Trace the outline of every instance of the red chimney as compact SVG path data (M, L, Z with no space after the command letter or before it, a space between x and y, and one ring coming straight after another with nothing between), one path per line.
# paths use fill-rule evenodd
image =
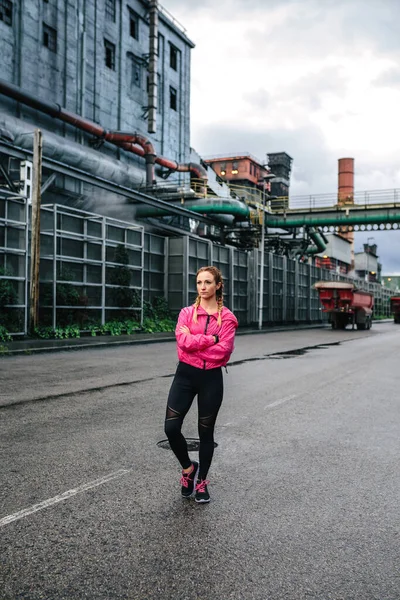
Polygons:
M354 158L342 158L338 160L338 205L341 206L354 204ZM351 267L353 267L354 261L354 235L353 231L349 232L344 228L339 228L338 233L342 237L352 243L351 252L351 257L352 263Z

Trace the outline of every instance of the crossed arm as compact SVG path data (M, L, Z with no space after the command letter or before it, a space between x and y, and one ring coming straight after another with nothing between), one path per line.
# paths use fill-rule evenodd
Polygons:
M219 339L217 343L214 335L200 334L191 334L190 329L186 323L186 315L181 311L175 332L178 346L187 352L195 352L198 357L204 360L228 360L234 349L234 338L236 330L236 323L232 321L227 322L222 324L221 330L218 334Z

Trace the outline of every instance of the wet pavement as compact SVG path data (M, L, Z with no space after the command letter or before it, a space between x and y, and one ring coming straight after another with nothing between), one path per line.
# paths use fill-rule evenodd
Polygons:
M164 439L163 426L166 398L176 364L175 346L171 342L10 357L0 360L0 437L1 441L0 536L0 599L45 599L220 600L330 599L335 600L398 600L400 596L399 547L400 447L400 405L398 399L398 359L400 348L400 329L386 322L367 332L310 330L239 336L228 374L224 374L225 397L217 423L215 457L210 473L212 502L205 506L179 498L179 471ZM193 406L183 429L196 448L196 411Z

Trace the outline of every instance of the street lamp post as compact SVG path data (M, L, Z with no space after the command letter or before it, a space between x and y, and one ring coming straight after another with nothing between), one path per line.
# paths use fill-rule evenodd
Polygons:
M263 314L263 305L264 283L264 275L265 253L265 215L266 195L265 184L267 180L275 178L275 174L269 173L264 176L264 181L262 199L262 219L261 242L260 280L259 295L259 303L258 326L259 330L263 329L262 328Z
M261 250L260 273L259 301L258 327L260 331L262 329L263 311L263 299L264 281L265 247L265 188L263 191L263 203L262 220L261 243Z

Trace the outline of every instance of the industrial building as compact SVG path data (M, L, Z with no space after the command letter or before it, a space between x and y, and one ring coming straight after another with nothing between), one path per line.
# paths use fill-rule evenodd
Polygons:
M154 0L69 0L68 4L58 2L2 0L0 4L0 33L2 57L0 64L0 281L8 282L15 290L3 307L7 309L9 331L22 334L27 332L29 307L31 204L35 184L33 165L33 132L39 127L42 132L40 263L40 309L53 326L72 318L83 326L88 317L104 323L115 315L130 312L140 320L144 301L160 295L166 297L173 312L191 301L196 269L209 262L221 268L226 282L226 302L238 316L241 325L256 323L260 304L263 322L321 321L321 310L312 284L320 278L340 276L309 263L306 258L322 252L325 246L318 231L308 226L293 234L288 231L269 232L265 245L259 246L265 229L265 210L273 210L273 184L288 188L292 158L285 153L270 154L268 168L246 155L243 159L250 171L236 189L190 148L190 55L194 46L182 25ZM136 298L129 305L117 303L115 270L122 266L130 271L129 288ZM121 246L126 254L121 265ZM67 286L72 295L63 294Z
M377 282L381 280L381 274L382 266L378 259L377 250L377 244L370 244L369 241L363 245L363 251L355 253L355 259L354 268L356 276L368 282Z

